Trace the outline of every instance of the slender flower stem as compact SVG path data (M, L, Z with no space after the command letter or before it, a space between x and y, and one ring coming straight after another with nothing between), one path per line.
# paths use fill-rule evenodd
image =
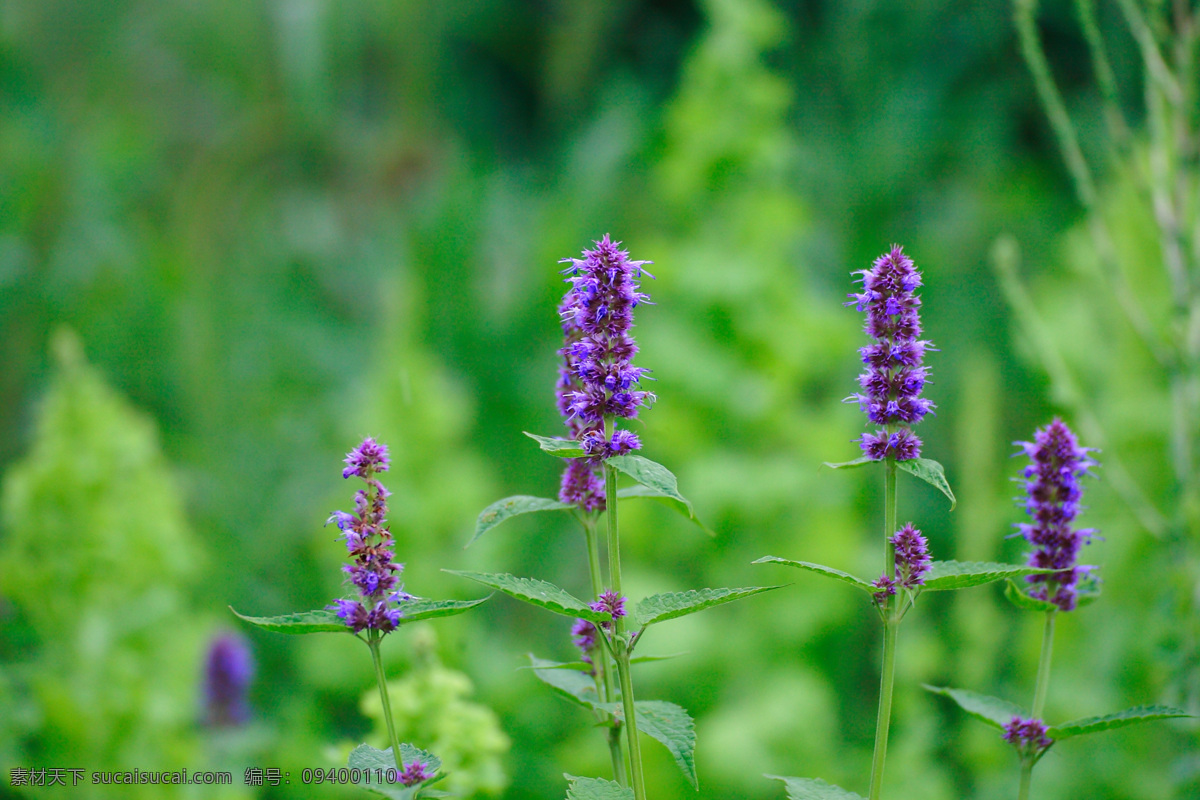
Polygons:
M626 722L627 738L629 748L632 783L636 800L643 800L647 797L645 789L643 768L636 721L636 712L630 670L630 656L628 648L623 642L623 627L622 621L619 617L615 623L618 637L616 664L621 685L623 710Z
M1047 611L1036 682L1032 711L1032 717L1042 719L1048 689L1050 673L1056 611Z
M585 528L591 581L594 597L599 597L605 588L601 571L598 537L594 518L588 517L583 523ZM623 786L628 786L628 769L621 746L621 729L619 725L614 725L609 729L608 742L612 763L614 779ZM614 703L612 664L607 648L602 647L595 651L596 666L601 696L605 703Z
M1018 800L1029 800L1030 794L1033 764L1031 759L1026 759L1022 761L1018 796Z
M370 648L375 669L382 705L384 717L388 733L394 761L398 772L404 769L400 754L399 741L395 730L385 676L380 653L380 647L381 637L374 636L366 642Z
M888 739L893 693L896 649L899 621L899 595L886 598L884 610L884 633L879 703L869 796L869 800L879 800L881 792ZM885 485L885 565L884 574L891 578L895 578L895 553L891 538L895 532L897 523L897 506L896 487L897 469L895 460L888 458L886 462Z

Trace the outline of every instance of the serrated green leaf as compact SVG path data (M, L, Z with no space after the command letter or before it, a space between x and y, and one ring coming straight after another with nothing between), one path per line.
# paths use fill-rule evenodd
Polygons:
M800 561L795 561L773 556L765 556L754 561L753 564L768 563L777 563L818 573L847 583L868 592L874 592L875 588L870 583L848 573L823 565Z
M577 458L586 456L579 442L558 438L544 437L528 432L523 433L537 442L543 451L562 458Z
M698 783L695 770L694 753L696 741L694 722L686 710L671 702L650 700L634 702L639 732L647 734L666 747L690 784L698 790ZM619 718L623 718L623 708L620 703L601 704L601 708Z
M1172 718L1188 717L1193 716L1184 711L1163 705L1148 705L1135 707L1113 714L1076 720L1050 727L1048 733L1051 738L1058 740L1094 733L1149 721Z
M714 532L707 528L692 512L690 504L669 495L658 489L644 485L639 484L619 489L617 493L618 497L623 499L640 498L646 498L655 500L667 506L689 519L709 536L715 536Z
M819 779L787 777L772 775L765 775L766 778L784 781L789 800L865 800L859 795Z
M595 682L590 675L576 669L573 663L561 663L541 659L529 654L532 669L536 677L556 691L560 695L573 702L591 709L596 709L600 700L596 692Z
M678 504L677 509L691 519L696 519L691 502L679 494L677 480L674 474L664 466L641 456L632 454L609 457L605 463L633 479L639 484L655 491Z
M595 778L578 777L567 774L563 775L570 783L565 800L634 800L635 796L634 792L631 788L623 787L612 781Z
M963 562L948 560L933 562L930 570L926 575L922 587L923 591L939 591L952 590L977 586L1016 576L1032 574L1047 571L1042 569L1018 565L989 562Z
M923 685L926 690L949 697L971 716L989 725L1001 729L1010 722L1014 716L1028 716L1027 710L1005 700L965 690Z
M728 588L694 590L653 595L642 600L637 604L633 612L633 619L642 627L680 617L739 599L781 587L777 586L732 589Z
M487 601L492 596L472 600L435 600L424 598L417 598L401 603L399 607L402 613L400 621L401 625L413 622L461 614Z
M1008 580L1005 590L1005 597L1012 603L1022 609L1040 612L1053 612L1059 610L1058 606L1047 601L1031 597L1019 588L1015 582Z
M940 463L929 459L918 458L895 462L898 468L933 486L943 493L951 501L951 511L956 506L956 499L945 476L944 469Z
M361 770L371 773L373 782L377 769L385 776L388 770L402 771L405 766L417 760L422 761L431 775L441 768L441 760L432 754L406 743L400 743L401 764L397 765L393 758L391 748L380 750L365 744L360 745L351 752L347 764L348 768ZM358 786L371 792L397 800L413 800L422 786L430 782L408 787L393 783L361 782ZM434 796L427 792L421 796Z
M465 547L468 547L490 530L510 518L531 513L556 510L570 510L575 506L552 499L522 495L504 498L493 503L483 510L478 516L474 535Z
M244 621L265 630L293 635L326 632L354 633L349 626L332 611L323 609L268 617L253 617L242 615L230 606L231 612Z
M584 618L594 622L604 621L609 618L608 614L591 610L584 602L551 583L535 579L518 577L507 574L493 574L451 570L442 570L448 573L467 578L505 593L515 598L564 616Z
M855 468L874 463L884 463L880 460L864 456L853 460L842 462L823 462L823 465L832 469L838 469Z
M665 655L653 656L655 655L637 656L630 658L631 664L651 663L675 659L687 654L688 653L675 653Z

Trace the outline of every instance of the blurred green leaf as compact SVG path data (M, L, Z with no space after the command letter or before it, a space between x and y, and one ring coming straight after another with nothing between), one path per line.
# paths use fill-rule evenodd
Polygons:
M922 591L941 591L959 589L983 585L1014 576L1033 574L1048 571L1042 569L1018 565L988 562L963 562L948 560L933 562L922 586Z
M950 501L952 511L956 504L956 499L944 474L944 469L940 463L929 459L919 458L910 460L897 461L896 464L898 468L933 486L943 493Z
M635 796L633 790L627 787L623 787L612 781L602 779L581 777L564 774L570 783L566 796L567 800L632 800Z
M861 796L853 792L848 791L819 779L788 777L772 775L764 775L769 779L784 781L789 800L865 800Z
M1149 705L1135 707L1113 714L1076 720L1050 727L1048 733L1051 738L1058 740L1089 734L1156 720L1194 716L1182 710L1160 705Z
M516 495L499 500L485 508L478 516L474 535L466 546L468 547L490 530L510 518L531 513L553 510L570 510L575 506L552 499L521 495Z
M843 571L822 565L808 562L790 560L773 556L765 556L754 561L753 564L770 563L776 563L821 574L847 583L870 593L875 592L875 587L870 583Z
M655 500L688 518L710 536L715 536L714 532L709 529L696 517L692 513L690 505L685 501L683 502L662 490L640 484L624 487L618 490L618 497L623 499L640 498L646 498Z
M684 708L670 702L651 700L636 700L635 705L639 731L652 737L666 747L691 785L698 790L698 784L695 768L694 752L696 744L695 726L692 718ZM619 718L623 718L623 708L620 703L600 704L601 708Z
M418 597L400 604L402 615L400 621L401 625L414 622L436 618L458 615L480 605L490 599L490 595L486 597L473 600L434 600Z
M1056 612L1060 610L1058 606L1051 602L1031 597L1013 581L1009 580L1005 588L1005 597L1012 603L1022 609L1040 612Z
M558 438L544 437L528 432L524 432L526 436L536 441L543 451L561 458L578 458L586 455L577 441Z
M663 465L635 454L627 454L608 458L605 463L635 480L639 484L655 494L645 496L660 496L672 501L669 505L692 520L696 520L692 503L679 493L676 476Z
M328 632L353 633L350 627L332 611L323 609L266 617L254 617L246 616L230 608L235 615L247 623L268 631L287 634L304 634Z
M864 456L853 460L842 462L823 462L822 466L828 467L832 469L838 469L857 468L868 464L879 463L884 463L880 460ZM794 780L802 780L800 779L791 779Z
M1017 716L1024 717L1029 713L1020 707L1005 700L965 690L923 685L926 690L949 697L971 716L991 726L1001 729Z

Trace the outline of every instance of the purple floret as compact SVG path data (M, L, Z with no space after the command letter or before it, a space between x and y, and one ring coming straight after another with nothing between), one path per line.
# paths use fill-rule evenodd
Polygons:
M1015 747L1022 758L1029 757L1038 757L1053 744L1053 740L1048 736L1048 729L1042 720L1035 718L1024 719L1015 715L1004 727L1003 738Z
M933 411L934 404L920 395L928 379L928 370L922 364L925 352L933 349L929 342L920 339L921 325L918 312L921 302L914 292L921 283L919 272L900 246L894 245L892 250L876 259L871 270L857 271L864 291L851 294L848 304L867 314L865 332L877 341L859 350L867 370L858 379L862 392L846 399L858 403L872 424L883 427L874 433L864 434L858 441L865 456L875 460L885 459L910 460L920 456L921 441L908 429Z
M354 476L369 478L372 474L387 471L390 465L387 447L378 443L371 437L367 437L359 446L348 453L344 461L347 465L343 472L343 478Z
M625 605L626 599L611 590L605 590L597 600L589 604L589 608L594 611L610 615L613 620L626 616ZM606 629L611 629L612 621L606 621L599 624Z
M403 768L398 777L399 782L404 786L409 787L414 786L431 778L432 774L428 772L425 764L419 760L415 760Z
M1036 432L1033 442L1015 442L1033 462L1022 471L1026 492L1025 507L1033 522L1018 525L1020 532L1035 548L1027 560L1030 566L1057 570L1051 573L1026 576L1031 585L1030 596L1053 603L1065 612L1076 609L1079 579L1095 568L1075 564L1081 547L1091 539L1094 529L1074 529L1071 524L1079 513L1082 490L1080 479L1098 464L1087 455L1093 449L1080 447L1070 428L1057 417L1050 424Z
M896 572L899 584L905 588L912 589L923 584L925 575L931 568L931 558L928 552L928 544L926 538L909 522L889 540L894 545Z

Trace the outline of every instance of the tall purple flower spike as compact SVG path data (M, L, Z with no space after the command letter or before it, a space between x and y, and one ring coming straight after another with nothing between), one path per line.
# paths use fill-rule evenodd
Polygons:
M606 233L593 250L583 250L583 257L562 260L571 265L563 271L570 286L559 308L566 339L558 389L559 406L573 435L590 458L598 459L627 453L641 448L639 437L627 430L615 430L609 438L605 433L604 417L631 419L654 400L653 394L636 388L647 370L631 364L638 348L630 333L634 308L650 299L639 291L638 279L651 275L642 268L649 261L634 261ZM568 488L564 477L563 502L580 502L579 498L589 498L595 503L596 488L581 470Z
M386 447L369 437L346 456L343 477L357 476L364 480L367 487L356 492L354 513L335 511L326 522L336 524L354 562L343 567L348 576L347 581L358 590L359 599L339 599L326 608L333 611L356 633L366 629L388 633L398 626L402 613L400 604L413 598L403 591L398 579L404 564L393 563L393 543L386 517L389 492L374 476L387 470L390 464Z
M220 634L212 640L206 657L204 679L205 723L212 726L232 726L247 723L250 714L247 696L249 685L254 673L254 661L245 638L234 634Z
M1079 479L1098 463L1087 455L1094 449L1079 446L1074 434L1061 419L1055 418L1050 424L1035 432L1034 442L1015 442L1033 462L1022 471L1026 493L1025 507L1034 522L1018 524L1019 531L1035 548L1027 560L1030 566L1052 569L1056 572L1027 576L1026 580L1033 585L1029 596L1053 603L1065 612L1076 609L1079 579L1095 568L1090 566L1077 566L1076 561L1081 547L1096 532L1092 529L1074 529L1071 524L1079 513L1082 491Z
M865 332L877 341L859 350L867 370L858 377L862 392L848 397L846 402L857 401L870 422L884 428L863 435L858 441L865 455L872 459L894 458L898 460L914 459L920 456L921 441L910 428L934 408L932 402L920 396L929 374L922 363L925 352L933 349L928 341L920 339L921 325L918 312L921 302L914 292L921 284L920 274L898 244L889 251L875 260L872 269L855 272L863 286L861 292L850 294L847 304L866 312Z

